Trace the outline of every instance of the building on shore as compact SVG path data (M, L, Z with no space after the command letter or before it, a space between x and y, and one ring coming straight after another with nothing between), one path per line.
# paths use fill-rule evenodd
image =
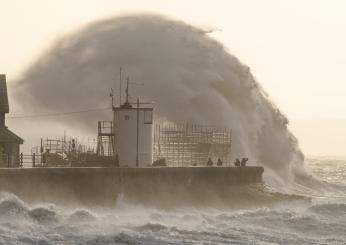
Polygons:
M18 167L20 163L19 157L20 149L20 144L23 144L23 139L18 136L9 130L6 124L6 114L9 113L9 105L7 91L6 77L4 74L0 74L0 167Z

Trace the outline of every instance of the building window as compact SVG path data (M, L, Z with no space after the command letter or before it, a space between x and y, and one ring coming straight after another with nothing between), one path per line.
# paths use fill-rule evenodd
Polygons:
M130 116L129 115L125 115L125 118L124 116L125 120L129 120L130 118Z
M152 124L153 120L153 112L151 111L144 111L144 124Z

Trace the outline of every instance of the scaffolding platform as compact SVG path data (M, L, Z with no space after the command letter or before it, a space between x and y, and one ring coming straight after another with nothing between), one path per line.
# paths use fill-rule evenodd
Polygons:
M154 142L153 157L154 161L165 159L168 166L205 166L209 158L215 163L216 163L219 158L225 166L230 166L231 156L231 129L191 124L184 124L164 123L162 124L156 124L154 130Z

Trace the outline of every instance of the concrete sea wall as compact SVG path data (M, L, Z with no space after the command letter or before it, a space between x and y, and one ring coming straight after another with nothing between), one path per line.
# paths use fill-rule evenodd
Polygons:
M211 196L224 197L229 187L262 182L262 176L264 169L260 167L161 167L135 168L84 168L48 168L0 169L0 191L13 193L28 203L35 203L50 202L58 204L94 206L109 206L114 205L119 195L124 195L128 199L137 203L148 203L155 204L159 202L169 204L176 202L196 202L201 203L210 201Z

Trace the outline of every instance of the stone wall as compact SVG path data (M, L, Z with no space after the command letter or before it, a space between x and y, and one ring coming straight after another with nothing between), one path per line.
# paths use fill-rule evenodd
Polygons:
M13 193L25 201L31 203L35 203L50 202L69 205L102 206L108 206L115 205L116 200L119 195L123 195L129 200L139 203L148 203L155 204L159 202L168 204L174 202L206 202L210 197L215 195L219 197L227 195L228 188L241 185L258 183L262 182L263 167L184 167L180 168L176 167L149 167L147 168L35 168L13 169L0 169L0 191L5 191Z

